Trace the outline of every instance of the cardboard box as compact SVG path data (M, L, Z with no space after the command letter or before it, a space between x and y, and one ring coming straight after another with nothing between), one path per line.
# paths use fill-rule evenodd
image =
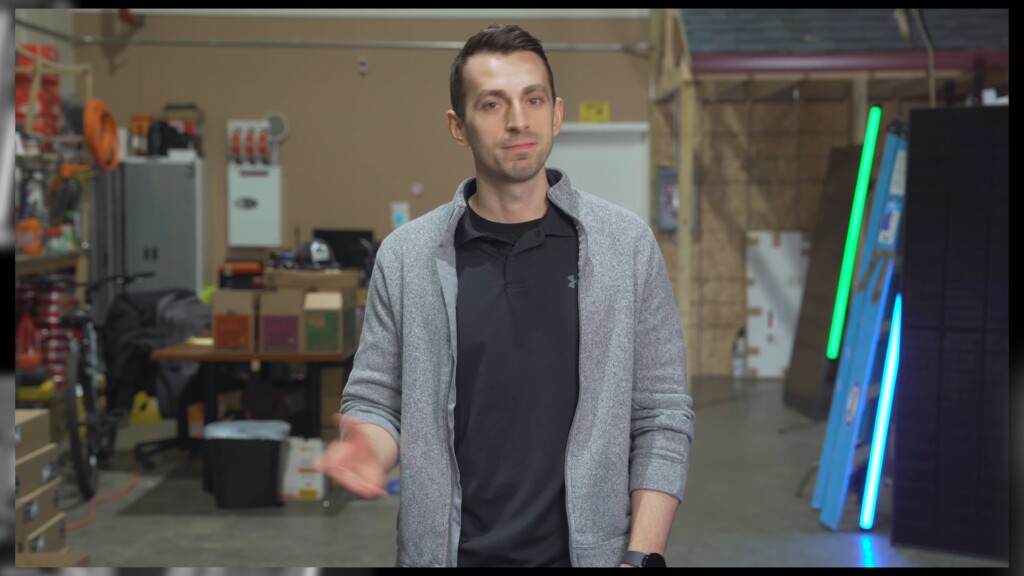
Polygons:
M15 541L23 541L28 534L32 533L57 514L60 510L60 479L55 479L42 487L21 498L17 498L15 502Z
M211 309L214 344L218 349L252 352L256 350L256 338L255 319L258 313L258 305L259 291L220 289L213 293Z
M364 276L363 271L353 270L323 270L319 271L269 268L264 270L263 281L265 287L278 289L287 288L321 291L340 291L359 288Z
M65 537L66 517L65 513L59 513L33 532L23 540L17 542L16 554L28 553L55 552L65 549Z
M302 328L303 310L305 291L301 289L282 289L274 292L265 292L260 297L260 351L265 352L298 352L303 349L302 342L303 332Z
M43 447L52 441L51 430L50 413L48 409L15 409L15 459L20 458Z
M360 328L358 310L355 306L355 289L336 292L307 292L303 312L304 352L327 353L337 353L342 354L355 349L359 342L359 332ZM337 336L334 331L334 326L338 327ZM327 315L321 312L336 313ZM311 336L315 341L308 341Z
M25 568L52 568L75 567L84 567L89 565L89 556L83 553L73 552L68 548L64 548L61 552L23 553L16 554L15 566Z
M27 450L25 454L29 453L50 442L60 442L66 437L67 427L67 401L64 392L58 392L51 386L41 386L36 389L45 397L27 399L23 400L19 398L18 403L23 406L22 410L28 409L35 410L43 410L48 412L49 426L47 439L40 445ZM15 458L20 457L21 452L17 451ZM53 380L48 380L49 384L53 384ZM21 430L23 437L25 431Z
M316 353L335 353L339 354L343 353L344 335L343 295L339 292L310 292L305 295L304 308L304 351Z
M58 447L56 443L51 443L15 461L15 498L26 496L59 477L58 458Z
M282 500L321 500L326 496L327 477L321 472L313 468L316 462L324 452L324 440L317 438L309 438L289 437L282 490Z

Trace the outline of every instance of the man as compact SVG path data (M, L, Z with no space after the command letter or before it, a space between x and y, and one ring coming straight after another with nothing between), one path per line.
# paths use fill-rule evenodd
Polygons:
M563 119L563 102L555 96L553 76L540 42L515 25L493 25L470 38L452 65L448 129L456 143L473 151L476 175L459 185L454 200L399 228L385 239L377 255L360 344L337 417L343 436L326 449L321 468L358 497L383 497L385 473L401 461L398 564L422 566L576 566L659 565L674 514L684 491L693 426L692 401L687 392L683 335L662 256L648 225L629 212L573 188L564 172L544 168Z

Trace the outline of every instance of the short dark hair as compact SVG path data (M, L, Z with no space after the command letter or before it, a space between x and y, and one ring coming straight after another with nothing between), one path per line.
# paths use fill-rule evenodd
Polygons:
M465 88L463 74L466 63L470 57L478 53L492 53L509 54L521 51L529 51L538 55L545 65L553 99L555 95L553 74L540 41L517 25L511 24L492 24L469 39L452 63L450 78L450 95L452 109L461 120L465 117Z

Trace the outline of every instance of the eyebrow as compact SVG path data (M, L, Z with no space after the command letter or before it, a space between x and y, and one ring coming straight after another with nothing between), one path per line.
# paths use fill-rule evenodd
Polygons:
M481 91L477 96L474 102L476 104L487 97L492 96L496 96L503 99L509 99L505 91L495 89ZM523 89L522 94L529 94L537 92L542 92L547 96L547 87L543 84L533 84Z

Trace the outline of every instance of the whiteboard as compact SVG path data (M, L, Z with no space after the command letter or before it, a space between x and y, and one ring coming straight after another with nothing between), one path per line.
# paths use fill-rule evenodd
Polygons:
M748 312L746 330L748 375L757 378L784 378L790 362L809 261L809 243L801 231L748 231L746 256L747 266L747 302Z
M560 169L566 173L574 187L602 198L632 211L650 225L650 188L649 175L650 167L649 124L644 122L573 123L563 123L560 134L556 137L552 152L545 166Z

